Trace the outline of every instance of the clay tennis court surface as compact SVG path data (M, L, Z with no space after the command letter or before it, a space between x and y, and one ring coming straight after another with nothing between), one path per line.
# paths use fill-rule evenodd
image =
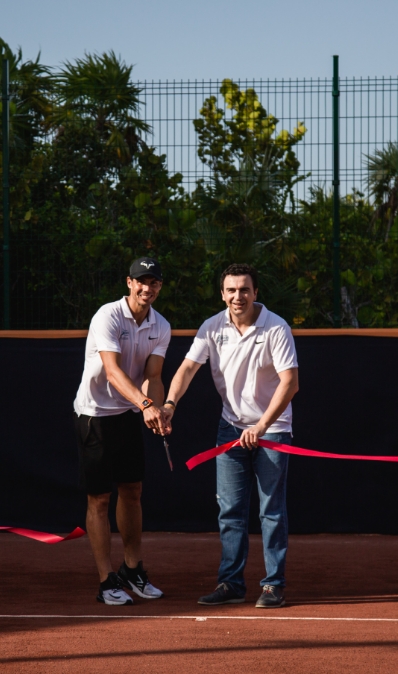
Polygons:
M144 562L153 583L165 592L164 599L152 601L135 598L131 607L109 607L96 603L97 579L87 537L55 545L47 545L4 532L0 536L1 584L0 626L1 632L0 671L6 673L114 673L141 672L191 674L198 672L326 674L348 672L395 674L398 670L398 537L349 535L290 536L288 571L287 607L271 610L255 609L254 604L260 593L258 582L263 574L260 536L252 536L247 575L248 594L245 604L209 608L196 604L197 597L214 589L219 556L219 543L217 534L182 534L150 533L144 534ZM113 552L115 567L120 565L122 549L118 535L113 535Z

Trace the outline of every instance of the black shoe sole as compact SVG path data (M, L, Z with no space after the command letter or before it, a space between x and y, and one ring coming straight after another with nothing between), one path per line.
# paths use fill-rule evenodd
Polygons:
M265 605L261 603L256 603L255 606L257 608L279 608L285 606L285 599L283 599L282 602L281 602L277 604L269 604Z
M245 602L245 598L233 598L235 599L231 599L217 602L210 602L202 601L199 599L197 603L201 605L212 606L227 604L238 604L243 603Z

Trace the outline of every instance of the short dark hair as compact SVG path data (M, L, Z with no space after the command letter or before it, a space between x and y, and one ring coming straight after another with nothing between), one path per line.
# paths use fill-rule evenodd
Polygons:
M249 275L252 279L254 291L258 289L258 278L256 269L250 265L242 263L240 264L234 263L227 267L222 273L220 279L220 286L222 291L224 288L224 281L227 275L236 276Z

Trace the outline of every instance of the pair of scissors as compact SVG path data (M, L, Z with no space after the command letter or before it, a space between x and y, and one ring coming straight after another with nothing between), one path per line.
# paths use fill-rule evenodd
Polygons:
M173 466L169 450L169 446L166 440L165 436L163 436L163 442L166 453L167 458L170 468L171 471L173 471Z

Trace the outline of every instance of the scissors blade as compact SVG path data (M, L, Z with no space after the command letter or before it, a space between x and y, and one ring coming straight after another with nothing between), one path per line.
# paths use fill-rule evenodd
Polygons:
M169 450L169 446L164 436L163 437L163 442L166 453L167 458L170 468L171 471L173 471L173 466Z

